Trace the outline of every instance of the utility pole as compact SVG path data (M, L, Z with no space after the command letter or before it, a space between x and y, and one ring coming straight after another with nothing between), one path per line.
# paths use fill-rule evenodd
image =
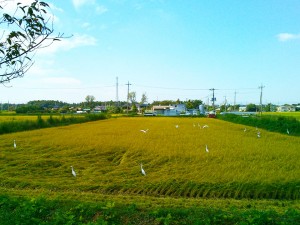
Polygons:
M260 115L262 115L262 100L263 88L266 87L262 85L258 87L260 88L258 89L261 89L260 96Z
M236 108L236 94L237 92L235 90L234 95L234 112Z
M119 107L119 103L118 90L118 77L116 77L116 107Z
M126 84L128 87L127 100L127 113L128 115L129 105L129 87L131 84L130 85L129 80L127 84Z
M215 103L216 99L214 95L214 92L216 89L212 88L208 90L210 90L213 91L213 95L212 102L213 111L215 111L215 106L214 101Z
M225 100L224 105L225 113L227 111L226 108L227 101L226 96L224 96Z

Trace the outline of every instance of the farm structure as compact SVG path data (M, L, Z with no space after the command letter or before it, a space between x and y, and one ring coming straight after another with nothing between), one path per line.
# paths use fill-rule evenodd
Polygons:
M181 114L179 113L186 112L186 109L187 111L185 104L178 104L178 105L160 106L154 106L152 107L152 111L156 113L157 115L172 116L176 116Z

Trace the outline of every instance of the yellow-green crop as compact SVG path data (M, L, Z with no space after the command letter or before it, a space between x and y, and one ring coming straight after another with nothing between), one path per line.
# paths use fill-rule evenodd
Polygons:
M63 127L51 128L5 135L0 135L0 159L1 167L0 174L1 186L7 189L30 191L43 190L58 192L86 193L184 197L201 197L271 199L299 199L300 171L299 137L295 137L259 130L261 137L257 137L257 130L252 127L247 127L214 119L200 118L160 118L118 118ZM70 165L74 167L78 176L72 177ZM141 162L147 175L143 176L140 170ZM13 140L17 141L17 148L13 149ZM139 131L149 129L146 133ZM209 152L205 150L207 144ZM207 129L202 127L208 125Z

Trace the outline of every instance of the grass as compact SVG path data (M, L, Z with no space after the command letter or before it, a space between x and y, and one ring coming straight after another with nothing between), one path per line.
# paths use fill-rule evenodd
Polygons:
M59 115L51 116L53 115L43 116L40 115L36 116L24 116L10 117L8 116L0 117L0 134L10 133L29 130L39 129L49 127L62 126L98 120L107 119L109 115L103 114L86 114L84 115Z
M295 136L300 136L300 121L294 116L282 116L271 114L260 116L255 116L243 117L238 115L228 114L226 115L219 115L218 117L219 119L235 123L242 124L267 130L269 131L292 135Z
M256 129L252 127L213 119L201 118L138 118L126 117L53 128L1 135L0 144L0 191L8 195L30 197L45 195L52 199L70 199L82 202L101 202L110 201L119 203L120 205L137 204L142 208L173 207L183 208L202 205L208 207L225 209L229 206L237 207L243 211L249 205L262 210L274 210L278 213L284 213L287 209L292 208L299 211L300 186L299 137L285 135L260 129L261 138L257 138ZM147 176L141 176L139 163L143 163ZM70 165L74 167L78 177L72 177ZM17 143L17 149L12 148L14 138ZM141 129L150 129L147 133L140 132ZM209 153L205 152L205 145L208 145ZM209 128L199 128L206 124ZM175 125L180 125L176 130Z
M300 111L295 111L297 112L264 112L263 115L277 116L278 118L278 116L291 117L296 118L299 122L300 120Z
M35 198L21 198L9 197L0 195L0 216L1 224L87 224L180 224L205 224L209 225L214 224L278 224L282 225L297 224L300 218L300 214L295 209L290 209L280 213L273 210L263 210L252 207L251 202L246 206L247 210L231 206L230 209L206 207L205 205L193 206L189 208L167 207L160 208L156 207L144 208L132 203L120 205L110 201L105 201L96 203L92 202L78 202L75 200L48 200L43 197Z

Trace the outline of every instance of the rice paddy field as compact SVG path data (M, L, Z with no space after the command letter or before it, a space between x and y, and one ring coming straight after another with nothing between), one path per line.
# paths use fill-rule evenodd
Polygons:
M27 120L32 121L36 120L38 116L36 115L24 115L10 114L7 113L0 115L0 122L15 121L23 121ZM77 116L83 116L81 115L77 115L71 114L61 115L57 114L59 115L53 114L55 115L51 115L54 118L61 118L62 116L66 117ZM50 115L43 115L41 117L42 119L46 119L50 118Z
M264 112L263 115L279 116L291 117L295 118L300 121L300 112L298 111L294 112Z
M34 197L43 195L50 199L62 198L67 199L76 199L84 202L111 201L126 204L133 203L146 207L158 206L165 207L189 207L198 205L210 207L226 208L233 205L244 208L254 205L259 209L266 209L271 208L282 212L288 207L300 211L300 141L299 137L269 132L263 130L214 119L202 118L166 118L162 117L152 118L135 117L131 118L121 117L75 125L0 135L0 191L9 195ZM75 178L71 172L71 165L77 174ZM141 174L141 163L146 174ZM17 148L12 145L15 139Z

